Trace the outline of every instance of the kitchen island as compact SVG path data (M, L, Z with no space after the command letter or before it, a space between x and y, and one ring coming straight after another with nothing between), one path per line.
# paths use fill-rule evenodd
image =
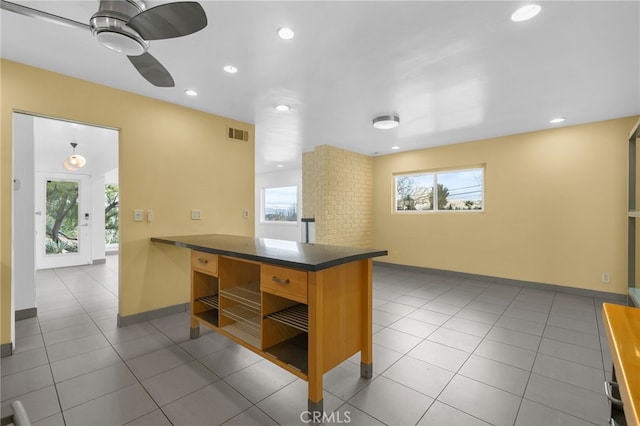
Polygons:
M371 379L373 371L372 342L372 258L388 254L386 250L301 243L290 241L217 234L188 236L154 237L150 241L191 249L191 338L199 338L199 325L204 324L308 382L308 412L323 413L323 374L360 351L362 377Z

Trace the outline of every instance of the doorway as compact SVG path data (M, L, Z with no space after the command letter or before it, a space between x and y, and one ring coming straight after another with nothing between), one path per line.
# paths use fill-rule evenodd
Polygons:
M117 187L119 130L25 113L13 112L13 213L12 222L13 236L12 283L16 316L22 309L36 313L35 275L36 270L106 262L105 203L105 188L108 183ZM70 155L81 154L86 160L86 164L69 167ZM111 245L110 252L117 252L117 247Z

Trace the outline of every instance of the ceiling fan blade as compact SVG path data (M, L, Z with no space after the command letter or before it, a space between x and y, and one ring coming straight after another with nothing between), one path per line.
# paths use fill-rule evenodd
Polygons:
M158 87L174 87L175 85L173 78L163 65L149 53L146 52L138 56L128 56L129 60L143 77L152 84Z
M126 24L136 31L146 40L157 40L178 37L188 35L203 29L207 24L207 17L201 5L196 2L175 2L161 5L148 9L131 18Z
M29 17L52 23L69 27L79 28L85 30L90 30L89 25L42 11L18 4L9 2L4 0L0 0L0 8L9 11Z

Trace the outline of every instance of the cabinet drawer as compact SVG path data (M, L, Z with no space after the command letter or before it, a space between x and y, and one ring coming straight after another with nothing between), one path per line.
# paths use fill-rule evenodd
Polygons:
M191 265L192 269L196 269L210 274L216 276L217 276L218 272L218 255L201 252L192 250L191 255Z
M261 268L261 290L276 295L303 303L307 303L307 272L298 270L263 264Z

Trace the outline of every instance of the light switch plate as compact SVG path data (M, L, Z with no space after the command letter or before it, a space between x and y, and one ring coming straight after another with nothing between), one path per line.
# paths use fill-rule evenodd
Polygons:
M134 212L134 221L138 222L142 221L142 210L138 209L135 209Z

